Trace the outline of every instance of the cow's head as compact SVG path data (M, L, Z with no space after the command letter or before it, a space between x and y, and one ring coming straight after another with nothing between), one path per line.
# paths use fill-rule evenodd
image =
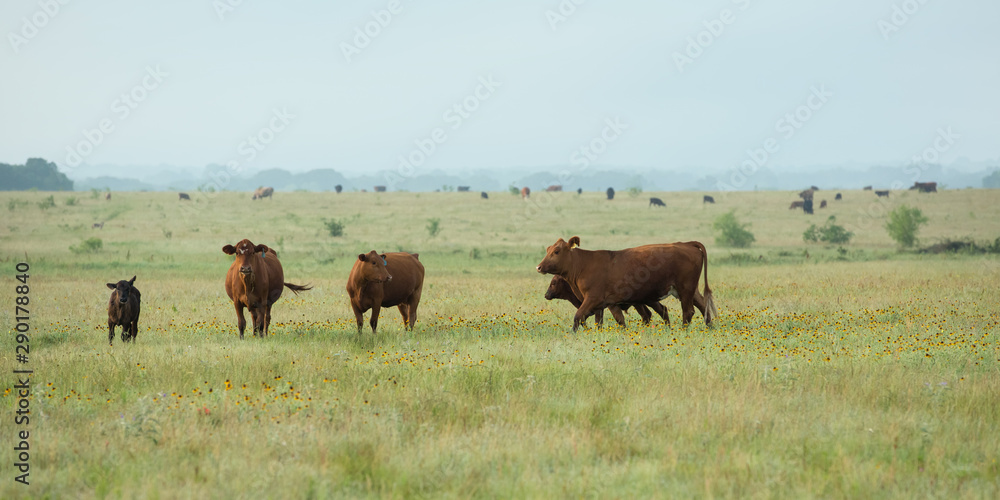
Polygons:
M381 282L391 281L392 277L387 268L386 254L379 254L373 250L366 254L359 254L358 259L360 266L358 267L360 276L364 281Z
M106 285L109 289L117 291L118 295L119 303L123 304L127 303L130 297L130 292L133 288L134 281L137 279L134 275L130 281L122 280L116 283L106 283Z
M253 265L258 257L263 258L270 249L265 244L255 245L247 239L244 239L235 245L227 245L222 248L223 252L229 255L236 255L235 261L239 267L239 272L243 278L252 278L254 273Z
M556 298L563 299L568 299L567 294L573 296L572 290L568 282L560 276L556 275L552 279L546 291L545 296L545 300L552 300Z
M571 260L570 251L571 249L580 245L580 238L577 236L572 236L567 243L561 238L554 244L548 247L546 252L546 256L536 268L539 273L546 274L564 274L568 272Z

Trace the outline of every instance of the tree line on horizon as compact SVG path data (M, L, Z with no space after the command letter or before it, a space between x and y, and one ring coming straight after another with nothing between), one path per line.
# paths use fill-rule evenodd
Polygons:
M40 158L30 158L22 165L0 163L0 190L11 191L18 191L36 189L42 191L70 191L74 189L73 182L64 174L59 172L56 164Z

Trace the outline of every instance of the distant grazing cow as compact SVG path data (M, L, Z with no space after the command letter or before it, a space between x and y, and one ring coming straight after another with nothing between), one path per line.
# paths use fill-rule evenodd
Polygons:
M923 183L919 182L915 182L913 186L908 189L913 190L918 190L919 192L926 193L937 192L937 182L929 182Z
M869 186L865 186L864 185L863 190L869 190L869 191L873 189L873 188L870 184Z
M102 222L98 223L93 223L93 224L92 228L96 228L103 229L104 223L105 222Z
M339 184L337 185L335 185L335 192L339 194L342 192L343 188L343 186Z
M842 199L842 194L840 193L836 193L835 197L835 201L841 201Z
M714 197L708 195L704 195L703 198L703 204L706 203L710 203L714 204L715 202Z
M569 283L562 276L554 275L544 296L546 300L560 299L570 301L574 307L579 308L582 302L573 292ZM651 313L645 305L639 304L634 307L642 319L643 324L649 324L651 317ZM626 312L630 306L626 305L622 308L613 305L608 308L616 318L619 315L624 311ZM603 324L603 308L594 313L595 321L599 327ZM585 326L585 319L580 323ZM665 321L669 324L668 315Z
M889 197L889 190L876 190L875 193L878 197Z
M789 207L789 209L798 209L803 208L804 200L796 200L798 201L793 201Z
M397 306L403 318L405 328L412 330L417 319L417 309L420 300L425 269L418 259L418 255L404 252L385 253L380 255L373 250L366 254L359 254L350 273L346 288L356 318L359 334L363 328L363 313L371 309L370 327L375 334L381 307Z
M374 186L374 191L377 192L386 192L386 186Z
M113 291L109 299L108 308L109 346L113 344L115 326L122 326L121 338L123 342L135 341L137 333L137 326L140 314L141 300L141 293L134 287L135 276L129 281L122 280L116 283L107 283L106 286Z
M705 247L699 242L648 245L615 251L602 250L592 251L578 248L581 239L575 235L568 242L561 239L547 248L545 257L536 268L539 273L559 275L568 281L574 292L582 301L574 317L574 331L578 328L582 320L598 310L612 305L643 304L656 310L662 308L658 301L668 296L676 296L681 300L683 324L690 324L695 306L699 308L704 316L707 324L711 324L717 313L707 278L708 259ZM703 269L705 277L703 304L697 304L696 293L699 279ZM617 321L624 327L624 319L616 317Z
M665 207L665 205L663 201L659 198L655 197L651 197L649 201L649 206L661 206Z
M802 191L799 193L799 197L804 200L812 200L814 195L814 191L812 189L809 189Z
M822 209L827 207L827 202L824 198L824 200L821 200L820 207L818 208Z
M236 255L226 276L225 287L227 294L233 302L237 315L240 338L243 339L246 322L243 312L244 308L250 309L254 336L268 336L272 306L280 297L285 286L295 293L310 290L312 286L302 286L284 282L283 270L275 251L262 244L255 245L249 239L243 239L235 245L225 245L221 250L228 255Z
M111 194L109 191L105 196L106 201L110 201L111 199Z
M522 199L527 199L530 195L530 189L526 186L520 190L520 192Z
M818 191L820 189L816 186L811 186L810 189L814 191Z
M481 192L481 198L484 199L488 199L488 196L487 192Z
M803 200L803 204L802 208L804 213L807 214L813 214L813 200L811 199L805 199L807 200Z
M551 185L546 188L547 193L548 192L561 192L562 190L562 185Z
M577 190L577 194L579 195L582 194L582 188L578 188Z
M467 192L470 190L470 186L457 186L457 191L460 192Z
M179 200L191 200L190 196L186 193L180 192L182 193L178 193L179 195Z
M613 200L615 195L615 190L611 187L609 187L606 191L606 195L608 200Z
M274 189L271 187L259 187L254 193L252 198L253 200L262 199L266 197L273 199L272 194L273 196Z

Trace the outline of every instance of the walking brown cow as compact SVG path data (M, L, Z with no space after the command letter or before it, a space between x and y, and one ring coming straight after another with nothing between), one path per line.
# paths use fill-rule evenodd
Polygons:
M116 283L106 283L107 287L113 291L109 299L108 310L109 344L113 344L114 330L117 325L122 327L121 337L123 342L134 341L137 335L137 325L140 313L141 301L141 293L134 287L135 277L130 280L123 280Z
M789 207L789 209L796 209L803 208L804 206L804 200L796 200L798 201L793 201Z
M560 299L569 301L574 307L579 308L582 302L573 292L572 288L568 282L560 276L554 275L544 296L546 300ZM636 303L635 308L642 320L643 324L649 324L651 317L651 313L645 305ZM608 308L617 320L622 313L628 311L629 305L620 308L614 304ZM603 308L594 312L595 321L599 328L603 323ZM664 309L661 315L667 324L669 324L669 317ZM581 324L585 325L585 320Z
M225 245L222 249L224 253L236 256L228 271L225 283L226 292L233 302L237 315L240 338L243 339L246 322L243 311L245 307L250 310L254 336L268 336L272 306L280 297L285 286L295 293L310 290L311 286L302 286L284 282L283 270L275 251L262 244L255 245L249 239L244 239L235 245Z
M417 310L421 295L425 269L418 259L418 254L399 252L388 253L380 255L373 250L366 254L359 254L350 273L346 288L356 318L359 334L363 328L363 313L371 309L370 327L375 334L381 307L397 306L403 318L405 328L412 330L417 319Z
M581 238L574 236L568 242L561 239L547 248L546 256L536 268L539 273L559 275L569 282L575 295L583 300L574 317L574 331L578 328L582 320L597 310L611 305L642 304L652 307L668 295L680 298L684 325L690 324L695 306L695 294L702 269L705 275L703 314L708 325L717 315L707 277L707 253L704 246L696 241L680 243L649 245L615 251L603 250L592 251L579 248Z

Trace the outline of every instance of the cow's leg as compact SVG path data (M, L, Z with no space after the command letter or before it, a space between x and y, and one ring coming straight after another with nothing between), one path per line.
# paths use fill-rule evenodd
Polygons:
M651 313L649 309L644 305L640 304L636 304L635 309L641 318L643 324L647 326L650 322L651 317Z
M622 309L616 305L612 305L607 308L612 315L615 320L621 327L625 328L626 326Z
M129 340L132 342L135 342L137 335L137 320L131 322L130 336Z
M599 303L596 300L584 300L578 309L574 317L573 331L576 331L579 327L583 320L593 313L597 312Z
M593 315L595 319L595 323L597 328L602 328L604 319L604 309L598 309ZM585 323L586 319L580 324Z
M108 324L109 330L109 345L113 345L114 331L115 323L109 320Z
M269 335L269 328L271 320L271 310L273 303L268 303L265 310L264 334L265 336Z
M380 302L373 305L372 309L371 317L369 322L373 332L373 334L376 333L378 319L381 307Z
M265 336L266 305L258 304L254 310L254 324L255 334L261 337Z
M404 303L400 303L397 307L402 316L404 323L404 329L408 328L409 315L408 304Z
M704 296L701 292L696 290L694 294L694 305L701 313L704 317L706 312L705 307L705 300Z
M408 328L412 331L415 325L417 318L417 311L419 296L415 298L411 298L411 302L408 306Z
M685 327L690 324L694 313L694 293L683 293L679 295L681 301L682 311L682 323Z
M238 322L239 335L241 340L244 338L244 331L246 326L246 322L244 314L244 309L243 304L238 301L234 301L234 304L237 316Z
M666 325L669 327L670 323L668 311L665 306L658 302L655 302L647 305L651 308L664 320ZM648 315L648 309L647 312Z

